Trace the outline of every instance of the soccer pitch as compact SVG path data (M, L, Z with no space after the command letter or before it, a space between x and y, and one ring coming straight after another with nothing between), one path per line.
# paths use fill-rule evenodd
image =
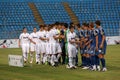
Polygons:
M112 46L108 46L107 49L106 60L108 71L106 72L102 72L86 70L82 70L80 67L77 69L69 70L71 69L67 69L66 70L65 65L61 65L58 67L52 67L48 65L39 65L35 64L35 61L31 66L29 63L24 67L22 68L18 67L14 67L8 66L8 54L22 54L21 51L21 49L0 49L0 80L120 80L120 45L116 45ZM80 60L79 58L79 65L81 61ZM80 56L79 57L80 59Z

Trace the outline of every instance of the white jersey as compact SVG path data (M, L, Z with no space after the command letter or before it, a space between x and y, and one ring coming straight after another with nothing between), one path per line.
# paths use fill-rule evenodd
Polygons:
M21 33L19 37L20 41L21 39L21 44L29 44L29 33Z
M44 31L38 31L37 34L39 44L40 42L41 44L41 42L40 38L43 32Z
M40 31L39 35L40 33L39 38L45 38L46 36L45 31ZM45 43L45 40L40 40L41 43Z
M56 42L53 36L55 35L54 30L55 29L51 29L49 32L49 38L50 36L49 42Z
M56 43L57 42L59 41L57 40L56 39L55 41L54 36L59 36L59 34L57 30L58 29L51 29L50 34L51 32L52 37L52 41Z
M43 37L48 38L50 39L50 32L49 31L45 31L45 36ZM46 40L45 42L50 42Z
M77 45L74 43L70 43L70 40L76 41L75 40L76 35L75 32L71 33L70 31L67 36L68 44L71 45L75 45L73 46Z
M39 40L38 41L38 37L37 33L33 32L30 34L30 39L36 43L37 44ZM32 41L31 44L33 44Z

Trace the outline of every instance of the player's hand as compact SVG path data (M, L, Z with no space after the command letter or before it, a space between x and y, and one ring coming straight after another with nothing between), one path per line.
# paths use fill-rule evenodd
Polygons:
M76 42L72 40L73 41L70 41L71 44Z
M33 42L33 44L36 44L36 42Z
M85 43L85 46L89 45L87 44L89 43Z
M88 45L88 49L90 49L90 45Z
M103 45L101 43L100 48L103 48Z
M96 47L96 51L98 51L98 47Z
M49 41L49 38L47 38L47 41Z
M18 45L19 49L21 46L19 43Z

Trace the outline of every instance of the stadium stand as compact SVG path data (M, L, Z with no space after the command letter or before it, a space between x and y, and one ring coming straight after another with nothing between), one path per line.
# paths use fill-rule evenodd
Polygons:
M36 26L38 27L38 23L36 22L34 17L32 11L28 5L29 2L33 2L41 15L43 20L44 20L45 24L50 24L56 21L65 22L69 23L70 22L71 22L70 16L68 14L65 10L63 4L62 6L62 2L67 2L74 13L78 18L80 22L81 23L86 21L87 22L98 20L98 19L102 21L102 25L105 29L107 36L120 36L120 0L1 0L0 3L0 39L9 39L18 38L19 35L23 27L27 27L29 32L31 32L33 27Z
M36 6L39 11L40 14L41 12L41 15L43 18L45 22L45 24L49 24L57 21L62 22L68 22L69 24L70 20L70 19L67 13L64 9L64 8L61 3L35 3Z

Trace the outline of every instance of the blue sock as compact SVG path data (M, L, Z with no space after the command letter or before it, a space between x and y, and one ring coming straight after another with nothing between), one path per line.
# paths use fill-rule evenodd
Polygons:
M91 56L91 65L95 65L95 56Z
M86 58L83 56L81 56L82 66L85 66L86 62Z
M89 60L90 67L92 64L92 60L90 55Z
M105 59L103 58L99 59L101 60L101 63L103 68L106 67L105 63Z
M90 58L86 58L87 67L88 66L90 66Z
M76 55L76 60L74 61L76 61L75 65L78 65L78 55Z
M95 64L98 65L100 65L100 61L98 56L96 54L95 56L95 60L96 60Z
M91 56L93 57L93 65L95 65L95 60L96 62L95 55Z

